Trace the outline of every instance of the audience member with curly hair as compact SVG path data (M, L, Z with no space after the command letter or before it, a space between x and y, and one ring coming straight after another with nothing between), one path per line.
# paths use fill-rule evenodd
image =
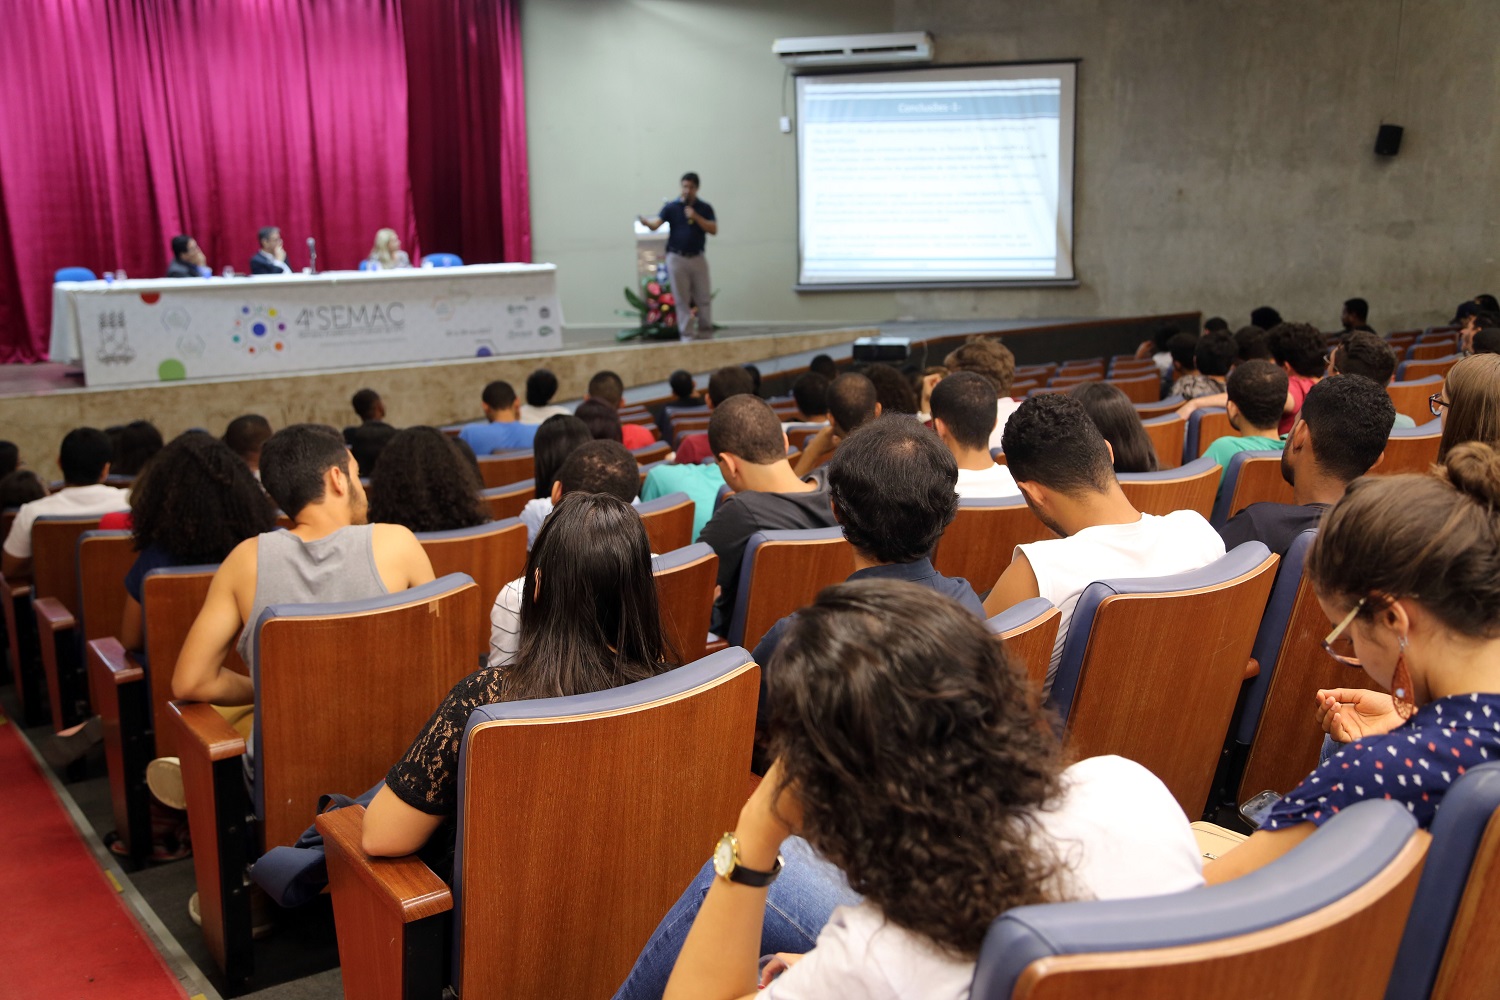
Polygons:
M1020 669L977 617L940 594L907 582L865 579L828 588L798 616L765 671L774 764L742 810L735 831L719 841L713 860L658 927L618 998L660 996L660 979L670 965L667 1000L725 1000L743 997L896 997L946 1000L967 997L980 944L992 920L1013 906L1060 900L1126 898L1186 890L1202 884L1199 853L1186 817L1168 789L1142 766L1119 757L1094 757L1065 768L1062 751ZM778 959L758 974L758 957L778 952Z
M399 431L384 448L371 476L369 518L372 523L400 524L415 532L441 531L474 526L490 520L488 509L479 495L482 485L469 462L441 431L431 426L414 426Z

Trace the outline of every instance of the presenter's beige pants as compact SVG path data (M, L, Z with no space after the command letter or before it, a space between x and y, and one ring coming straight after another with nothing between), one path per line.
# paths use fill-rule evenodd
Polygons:
M666 260L671 290L675 300L680 338L684 340L699 339L711 339L713 335L710 298L712 293L706 253L690 257L675 253L668 253ZM692 309L695 305L698 311L695 324Z

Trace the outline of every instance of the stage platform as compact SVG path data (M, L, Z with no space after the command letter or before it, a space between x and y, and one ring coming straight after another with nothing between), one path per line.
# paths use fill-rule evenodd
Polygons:
M903 336L912 340L912 363L938 364L949 349L976 333L1000 335L1022 363L1129 352L1165 322L1196 330L1199 313L1125 318L981 319L954 321L907 321L862 325L733 325L719 329L714 340L687 342L618 342L610 329L566 329L561 351L394 366L355 367L302 375L276 375L130 388L87 388L65 364L0 365L0 438L16 442L25 461L46 479L56 478L55 452L64 434L76 426L104 427L143 418L154 422L168 439L195 426L220 434L231 419L246 413L261 413L276 427L309 420L341 427L356 421L348 400L366 385L382 393L393 425L442 424L479 419L482 386L495 379L507 380L521 392L528 373L543 365L558 374L560 402L581 399L589 378L602 368L616 371L627 386L626 400L638 401L666 395L665 378L679 367L701 376L723 365L753 363L760 367L766 394L782 393L817 352L847 360L854 339L869 336Z

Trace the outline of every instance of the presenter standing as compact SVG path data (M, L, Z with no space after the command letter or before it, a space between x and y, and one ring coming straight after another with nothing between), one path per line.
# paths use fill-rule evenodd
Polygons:
M697 197L700 182L697 173L688 172L681 177L681 197L664 205L657 217L638 216L640 223L655 232L664 222L670 224L666 260L669 280L676 307L680 340L710 339L714 333L711 315L711 289L708 264L705 253L707 235L717 235L717 224L712 206ZM696 326L693 320L696 306Z

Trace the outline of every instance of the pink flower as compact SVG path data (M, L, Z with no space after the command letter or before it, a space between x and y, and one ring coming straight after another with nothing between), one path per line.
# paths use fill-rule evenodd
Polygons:
M655 281L647 282L646 290L650 295L655 296L661 293L661 287L659 283Z
M660 319L660 315L656 310L652 310L647 313L647 323L655 323Z
M675 304L675 298L670 292L661 297L662 304L669 306Z

